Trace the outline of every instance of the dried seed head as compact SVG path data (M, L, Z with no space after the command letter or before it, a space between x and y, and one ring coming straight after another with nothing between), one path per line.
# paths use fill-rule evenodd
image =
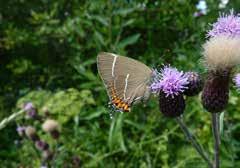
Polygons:
M187 72L186 74L188 78L188 82L190 83L187 84L187 88L184 92L185 95L190 96L194 96L198 94L202 89L203 87L203 81L199 74L196 72Z
M40 140L39 139L39 138L36 132L36 129L35 128L31 126L27 126L25 130L26 136L30 139L34 141Z
M59 126L58 122L54 120L49 119L47 120L43 123L42 127L44 131L50 133L51 135L54 139L58 139L59 137Z
M159 97L159 106L160 110L166 117L170 117L172 118L180 116L184 112L185 108L185 101L182 94L179 94L173 97L169 96L165 96L167 95L163 92L160 92Z
M236 37L234 38L226 36L220 35L222 36L218 36L210 38L203 46L203 52L204 60L203 60L207 68L211 71L219 71L231 68L239 64L240 64L240 37Z
M202 96L202 103L204 108L208 111L212 113L217 113L223 111L226 107L228 103L229 93L229 86L230 74L230 70L226 71L216 72L209 72L208 77L204 85Z
M47 120L43 123L42 128L45 132L51 132L59 129L59 125L57 121L50 119Z

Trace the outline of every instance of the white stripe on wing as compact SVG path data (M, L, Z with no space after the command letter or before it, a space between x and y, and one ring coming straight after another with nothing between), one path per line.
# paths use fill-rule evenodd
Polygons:
M115 57L114 58L112 66L112 77L114 77L114 73L116 61L118 56L114 54L111 54Z
M128 79L130 75L128 73L125 79L125 83L124 92L124 100L126 100L126 92L128 84Z

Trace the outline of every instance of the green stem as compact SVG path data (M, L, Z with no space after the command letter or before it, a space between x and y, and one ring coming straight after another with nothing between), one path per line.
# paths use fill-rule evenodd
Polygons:
M183 121L181 117L176 117L176 121L179 125L182 130L187 138L187 141L188 139L199 154L207 163L209 167L209 168L213 168L213 166L208 156L202 147L197 141L195 136L190 132L188 128Z
M7 124L8 124L12 121L14 120L19 116L25 112L25 110L21 110L19 111L15 113L14 113L8 117L4 119L0 122L0 130L7 126Z
M219 114L217 113L212 113L212 129L214 140L214 168L219 168L220 166L220 157L219 159L220 151L220 139L219 124Z

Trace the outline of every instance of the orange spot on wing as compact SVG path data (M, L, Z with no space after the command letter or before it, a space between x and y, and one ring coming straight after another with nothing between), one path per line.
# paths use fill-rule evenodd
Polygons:
M121 103L121 100L120 99L116 99L118 100L114 103L117 104Z
M111 96L112 104L119 110L126 112L130 112L130 108L128 104L129 103L125 103L122 99L123 98L119 98L118 95L117 95L115 90L114 87L111 87Z
M130 107L126 104L123 109L125 113L126 112L130 112Z
M116 106L119 110L122 106L122 102L121 102L117 104Z

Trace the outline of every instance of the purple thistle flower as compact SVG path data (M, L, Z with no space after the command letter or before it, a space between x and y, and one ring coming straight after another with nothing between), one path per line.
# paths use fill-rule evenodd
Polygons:
M28 118L35 119L39 119L38 112L37 108L34 107L33 103L29 102L27 103L25 103L23 107L23 108L26 112Z
M240 36L240 19L239 14L235 15L234 14L233 10L229 13L231 14L224 14L220 15L220 16L214 24L212 24L212 29L207 33L207 37L215 37L221 35L232 37Z
M39 150L41 151L48 150L49 146L48 143L45 142L41 140L37 140L35 143L35 147Z
M27 114L29 118L36 118L37 114L37 110L34 108L31 110L27 111Z
M18 126L16 129L17 133L18 131L19 136L23 136L25 132L26 127L24 126Z
M233 79L233 83L234 82L238 90L239 88L240 90L240 73L238 73L238 75L237 73Z
M184 91L187 87L186 85L189 83L188 80L188 76L183 72L169 66L165 66L160 72L154 72L154 77L153 82L150 87L153 93L160 93L160 91L161 91L166 94L166 97L170 96L173 97Z
M23 108L25 111L29 111L33 109L34 109L33 103L29 102L27 103L25 103L23 107Z

